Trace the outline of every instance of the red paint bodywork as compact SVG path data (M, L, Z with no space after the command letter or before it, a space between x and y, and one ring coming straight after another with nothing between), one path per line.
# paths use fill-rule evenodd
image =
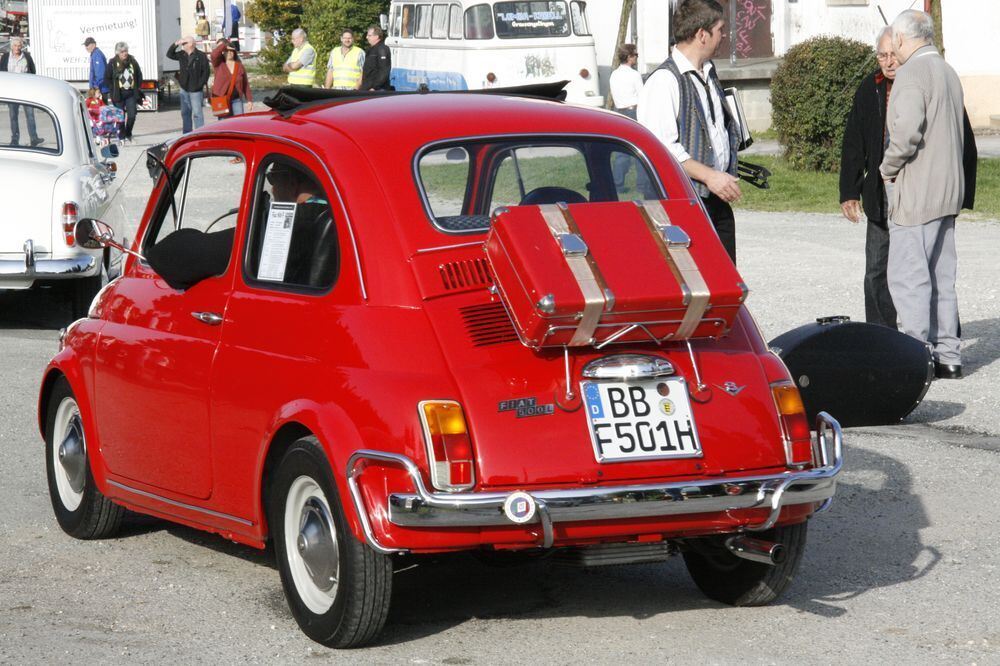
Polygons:
M562 350L532 351L515 340L476 347L462 317L463 308L487 307L496 302L482 283L456 287L446 276L449 262L482 261L484 234L449 235L432 226L414 178L414 157L428 144L454 138L506 135L610 136L635 145L658 174L668 200L697 201L685 175L658 140L638 124L614 114L535 100L473 95L426 95L339 102L292 115L257 114L235 118L183 137L168 151L167 166L190 154L224 151L243 155L248 170L228 272L179 293L138 260L128 260L123 276L104 289L88 318L74 323L46 371L39 400L42 429L49 388L57 374L66 375L79 401L94 479L103 494L130 508L214 532L260 548L268 537L263 503L274 450L307 433L315 434L325 450L356 537L365 538L348 492L344 471L350 454L363 447L407 455L419 465L429 486L426 448L416 405L422 400L447 399L462 403L475 449L476 490L585 486L782 472L787 469L786 452L769 383L789 379L784 366L767 349L749 313L742 307L728 337L693 342L693 353L712 394L692 403L704 458L604 464L597 463L579 398L566 402ZM341 255L339 275L332 289L320 296L248 285L242 267L257 164L275 152L299 161L320 177L334 211ZM373 465L363 475L362 489L377 537L383 544L423 553L493 545L504 549L535 545L537 525L431 530L391 526L385 512L387 494L413 490L400 469ZM762 518L766 510L556 525L555 545L672 537L731 531ZM663 355L694 385L689 349L681 344L629 344L609 351ZM498 402L523 397L563 402L552 416L517 419L511 412L498 412ZM571 350L574 383L586 362L610 352ZM222 326L206 326L189 315L200 310L225 313ZM804 521L813 505L785 508L781 523ZM145 210L140 240L165 188L162 179ZM712 386L728 381L747 387L735 398Z

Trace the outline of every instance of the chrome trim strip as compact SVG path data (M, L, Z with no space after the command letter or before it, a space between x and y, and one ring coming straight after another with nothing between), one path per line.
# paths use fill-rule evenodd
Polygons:
M839 423L826 412L817 415L817 468L771 475L625 486L527 491L545 510L539 514L545 545L551 541L551 526L546 523L694 514L769 507L772 511L764 521L742 528L749 531L767 530L774 525L784 506L821 502L820 511L828 508L836 489L836 478L843 466L843 435ZM373 533L358 486L358 479L363 471L358 465L364 461L376 461L399 465L409 474L416 494L393 493L388 500L388 514L391 524L409 527L474 527L512 525L503 512L503 504L511 492L454 493L432 493L427 490L419 470L412 460L402 455L372 450L360 450L350 457L347 466L347 476L355 506L370 546L383 553L402 552L406 549L383 548Z
M40 278L62 277L87 273L95 269L97 265L97 260L94 256L86 255L63 259L38 259L32 253L30 266L28 266L28 254L24 259L10 260L0 260L0 276L18 276Z
M471 242L462 243L418 249L413 253L417 255L459 248L484 245L484 241L473 241Z
M419 162L424 155L443 145L500 140L513 143L528 140L551 140L555 143L527 147L564 147L560 144L571 141L599 140L628 147L636 158L645 166L653 177L653 184L658 188L661 199L668 199L660 175L644 152L631 142L617 136L589 133L527 133L461 136L433 141L419 148L414 155L412 166L414 183L422 201L427 218L435 229L447 235L457 236L487 233L489 226L478 229L457 231L445 229L438 224L425 191L419 171Z
M363 300L368 300L368 294L359 251L353 224L344 204L344 198L326 162L313 150L300 142L271 134L238 130L213 130L188 136L192 142L216 136L235 137L255 137L286 144L299 148L308 153L323 167L337 197L346 224L355 258L358 277ZM188 142L182 140L170 145L170 149Z
M170 499L145 491L136 489L125 485L113 480L108 480L108 484L125 491L131 493L184 509L204 514L242 524L248 526L255 524L251 521L219 512Z

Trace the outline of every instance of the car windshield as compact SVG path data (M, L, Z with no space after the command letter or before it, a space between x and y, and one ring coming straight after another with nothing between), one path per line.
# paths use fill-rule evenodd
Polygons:
M424 150L417 159L417 177L427 210L434 224L443 231L455 233L481 232L488 228L491 214L499 207L559 203L607 202L651 198L664 198L662 187L646 163L630 145L612 139L518 138L506 137L501 139L451 142Z
M52 113L43 107L22 101L0 99L0 150L8 150L31 151L49 154L59 154L61 150L61 142L58 123Z

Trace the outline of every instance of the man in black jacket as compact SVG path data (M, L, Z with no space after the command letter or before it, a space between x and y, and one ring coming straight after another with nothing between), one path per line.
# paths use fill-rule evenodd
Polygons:
M362 74L362 81L359 89L364 91L375 90L392 90L389 83L391 67L391 51L383 42L384 33L379 26L373 25L367 29L367 40L370 45L365 57Z
M204 89L209 79L210 68L207 56L202 51L195 49L195 39L191 36L186 36L170 46L166 54L168 58L178 60L179 70L176 76L180 87L180 96L183 134L203 126L204 122Z
M857 90L844 133L840 177L840 197L842 213L851 222L858 223L863 213L867 217L866 266L864 282L865 316L867 322L897 328L897 314L888 289L887 274L889 235L887 226L888 208L884 188L879 169L889 139L886 127L886 112L898 64L892 50L890 28L886 27L879 35L877 42L877 55L879 70L865 78ZM963 208L971 208L974 203L977 150L967 114L965 120L965 151L964 158L966 191Z

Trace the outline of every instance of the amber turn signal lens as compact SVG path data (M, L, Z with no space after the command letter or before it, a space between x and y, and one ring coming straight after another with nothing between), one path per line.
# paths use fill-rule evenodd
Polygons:
M428 427L432 436L466 434L467 430L463 412L461 408L457 403L441 401L428 401L423 404L423 410Z

